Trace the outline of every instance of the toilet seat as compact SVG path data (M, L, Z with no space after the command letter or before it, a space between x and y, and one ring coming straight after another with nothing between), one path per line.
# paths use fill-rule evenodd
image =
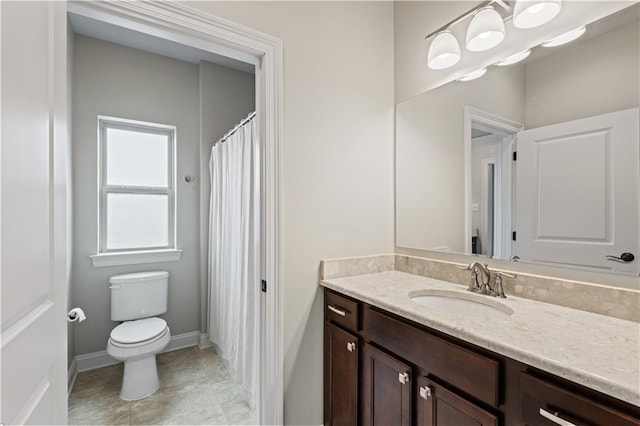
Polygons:
M113 329L110 334L110 340L113 345L121 347L129 347L152 343L152 342L162 338L168 331L167 322L160 318L153 317L139 320L124 322Z

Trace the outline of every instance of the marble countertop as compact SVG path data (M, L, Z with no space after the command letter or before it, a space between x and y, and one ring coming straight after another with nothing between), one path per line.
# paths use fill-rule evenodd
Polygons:
M324 280L321 285L398 315L487 349L630 403L640 407L640 324L611 317L512 296L502 299L478 295L513 309L513 314L504 318L479 318L442 311L431 311L413 301L409 296L409 292L420 290L445 290L469 295L464 286L434 279L397 271L389 271L371 274Z

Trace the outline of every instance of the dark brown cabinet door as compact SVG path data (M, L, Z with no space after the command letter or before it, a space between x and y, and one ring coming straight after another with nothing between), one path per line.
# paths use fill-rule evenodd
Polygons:
M482 409L454 393L424 377L421 377L418 384L418 400L417 414L419 426L498 426L498 418L494 415L487 411Z
M411 426L411 367L371 345L365 344L363 351L363 425L400 426Z
M358 338L351 334L329 323L325 323L324 360L324 424L336 426L341 425L356 425L358 413L358 373L359 357Z

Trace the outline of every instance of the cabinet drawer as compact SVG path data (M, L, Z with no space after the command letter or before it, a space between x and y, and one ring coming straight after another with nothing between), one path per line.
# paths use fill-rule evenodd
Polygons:
M338 324L349 330L356 332L359 330L358 326L359 312L358 314L359 303L335 293L327 290L325 290L325 320Z
M449 342L411 325L402 322L367 307L363 313L363 334L366 339L374 342L425 370L429 374L490 405L498 407L499 403L499 362Z
M577 394L546 381L532 376L526 373L521 373L520 385L521 411L522 421L528 425L578 425L582 426L589 425L614 425L619 426L640 425L640 420L593 400Z

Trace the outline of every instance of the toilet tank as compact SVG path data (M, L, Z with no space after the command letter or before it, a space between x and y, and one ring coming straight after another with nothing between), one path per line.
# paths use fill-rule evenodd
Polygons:
M124 321L151 317L167 312L168 281L169 273L165 271L132 273L112 276L109 280L111 295L111 320L116 321Z

